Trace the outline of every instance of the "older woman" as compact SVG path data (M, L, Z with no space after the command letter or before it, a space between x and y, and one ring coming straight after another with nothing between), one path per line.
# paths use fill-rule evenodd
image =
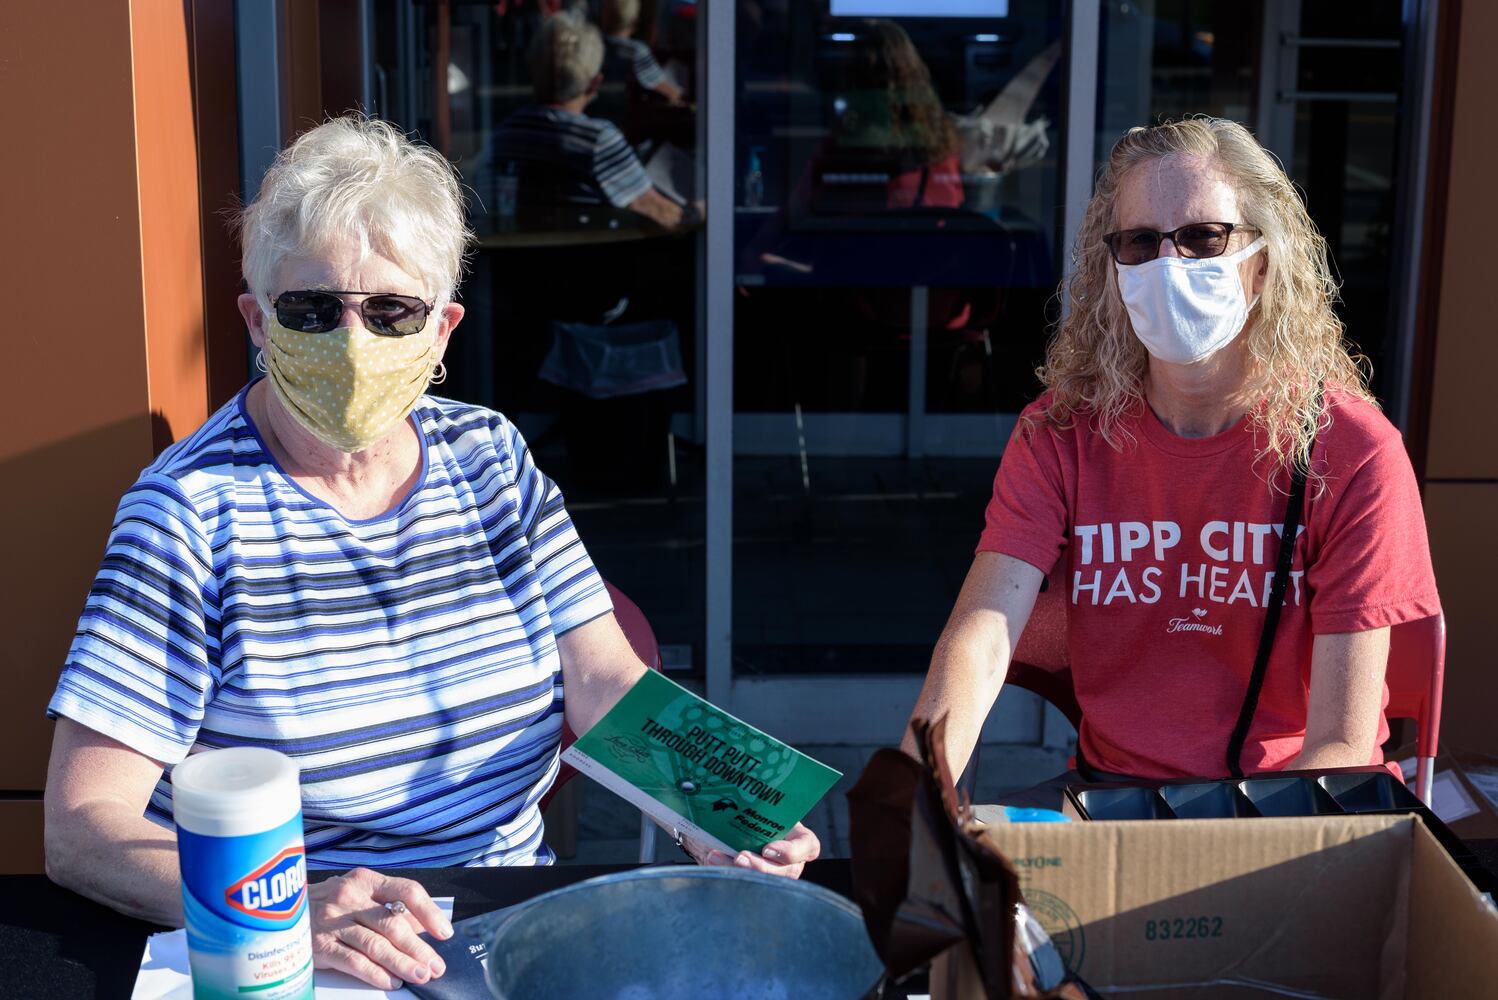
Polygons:
M641 92L649 92L670 103L680 103L684 96L682 90L671 81L647 44L634 36L640 26L641 0L603 0L601 19L606 53L603 65L605 79L626 81Z
M599 29L574 12L565 11L548 18L530 44L528 55L535 103L511 114L490 136L484 158L489 179L480 186L495 187L494 201L498 203L497 182L508 173L518 177L518 198L529 207L536 207L534 185L540 188L544 199L567 204L604 204L634 213L669 230L699 220L700 212L671 200L654 186L636 154L617 127L605 119L587 115L584 110L598 96L606 50Z
M1045 578L1065 594L1072 675L1083 715L1078 756L1086 774L1158 778L1380 763L1389 627L1440 611L1416 483L1399 434L1376 409L1332 307L1336 293L1325 247L1286 174L1243 127L1227 121L1199 118L1129 131L1115 146L1082 223L1067 315L1039 371L1048 391L1026 411L1003 457L975 560L936 651L915 714L949 714L946 750L955 769L966 763ZM1278 569L1286 524L1292 525L1289 572ZM1265 625L1270 605L1281 607L1277 627ZM1247 692L1255 672L1263 678L1256 699Z
M497 412L424 395L464 310L453 299L468 235L458 183L446 160L379 122L343 117L310 130L280 155L242 219L246 293L239 305L266 372L193 434L164 452L125 495L49 712L58 719L46 793L46 864L54 880L127 913L167 924L182 921L168 768L198 749L255 744L281 750L300 764L308 864L354 870L310 889L315 963L344 970L382 988L442 975L441 961L416 933L452 933L418 883L381 876L363 866L495 866L551 863L537 803L555 779L562 720L585 732L644 671L613 618L609 600L553 484L540 472L516 428ZM804 826L759 856L696 853L700 860L795 875L820 849Z

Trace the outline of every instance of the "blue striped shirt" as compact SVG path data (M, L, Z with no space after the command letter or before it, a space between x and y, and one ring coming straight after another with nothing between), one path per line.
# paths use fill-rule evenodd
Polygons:
M638 39L622 36L611 36L605 39L606 53L603 72L606 79L625 79L631 76L638 87L647 90L653 90L667 79L664 71L657 61L648 45Z
M641 162L618 128L608 121L547 106L528 106L515 112L495 129L488 142L485 159L494 176L502 175L511 163L542 171L559 199L565 203L605 200L615 208L625 208L653 188ZM518 195L524 201L531 199L523 181Z
M245 390L189 437L165 451L125 494L50 709L171 766L193 750L249 745L277 748L300 764L308 862L320 867L550 864L537 803L556 776L564 694L555 637L611 610L610 601L552 483L537 469L520 434L503 416L482 408L424 396L412 416L425 442L419 482L394 510L370 520L350 520L297 486L277 464L244 409ZM170 824L171 786L165 775L151 797L146 816Z

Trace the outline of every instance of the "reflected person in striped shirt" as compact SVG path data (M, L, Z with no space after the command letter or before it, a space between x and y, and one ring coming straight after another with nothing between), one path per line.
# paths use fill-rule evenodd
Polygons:
M496 209L504 201L498 189L502 177L515 177L518 189L515 195L522 210L585 205L605 206L641 217L666 229L676 229L701 222L702 205L678 203L655 187L636 153L614 123L585 113L603 85L604 42L598 28L570 10L546 19L528 51L534 103L520 109L501 122L488 139L476 184L484 200Z
M671 104L681 104L685 98L681 88L672 82L648 45L637 37L641 12L641 0L604 0L601 17L606 52L604 77L620 79L642 92L652 93Z
M121 500L105 553L48 710L57 721L45 799L47 869L56 882L130 915L180 927L183 913L172 819L170 768L198 750L238 746L266 746L291 756L300 768L308 867L351 870L309 889L315 961L386 989L442 975L442 960L417 934L453 932L420 883L378 874L377 867L549 865L538 803L556 778L562 723L585 733L645 671L614 619L610 600L552 482L540 471L515 426L495 411L426 394L464 309L453 299L469 234L457 178L446 160L382 122L346 116L317 126L280 154L241 219L246 294L238 302L266 373L148 467ZM802 826L758 855L695 855L701 861L794 876L821 850L814 834Z

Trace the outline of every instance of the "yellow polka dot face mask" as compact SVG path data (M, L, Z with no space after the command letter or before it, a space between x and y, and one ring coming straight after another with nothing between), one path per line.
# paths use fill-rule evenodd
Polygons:
M436 324L430 316L422 332L400 337L377 336L361 326L346 326L323 332L299 332L287 328L269 311L263 363L282 402L303 427L327 444L347 453L363 450L382 438L410 414L431 381L438 360L435 356Z

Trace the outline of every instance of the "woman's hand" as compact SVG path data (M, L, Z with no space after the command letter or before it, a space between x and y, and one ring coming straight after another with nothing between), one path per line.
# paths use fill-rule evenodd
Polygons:
M734 866L792 878L799 878L806 862L814 860L820 855L820 842L814 832L798 822L785 838L766 845L759 856L743 850L734 857L716 849L709 849L684 834L681 842L684 850L700 864L711 866Z
M423 930L440 939L450 938L454 929L420 883L359 868L308 887L314 967L337 969L385 991L401 988L404 981L424 983L445 973L445 964L433 949L418 937ZM386 904L404 904L393 911Z

